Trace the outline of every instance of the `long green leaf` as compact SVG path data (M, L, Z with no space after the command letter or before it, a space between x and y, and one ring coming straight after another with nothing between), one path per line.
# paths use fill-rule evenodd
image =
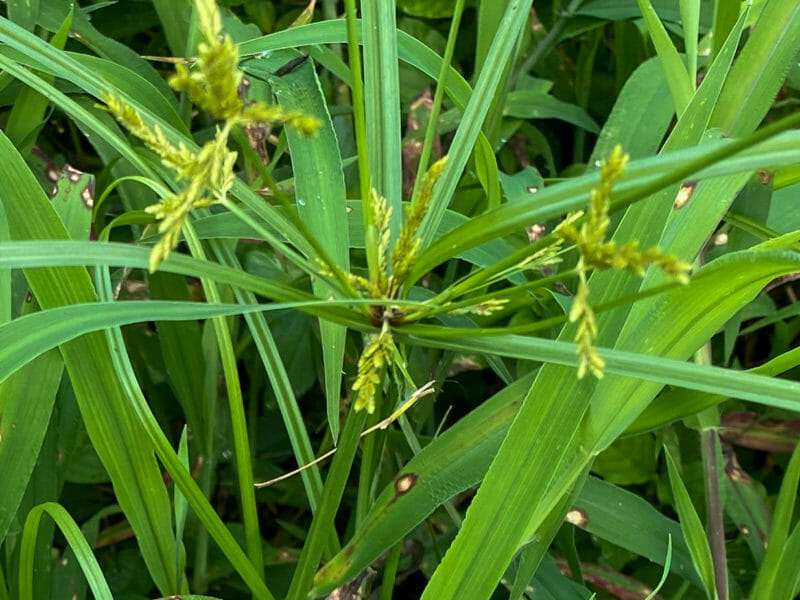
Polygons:
M762 168L768 169L800 160L800 154L792 146L800 135L792 130L744 151L749 142L743 140L710 142L699 147L679 150L658 156L631 162L615 188L616 197L612 202L617 206L622 206L647 196L653 192L691 177L705 178ZM442 236L421 254L410 276L415 280L437 265L458 254L495 238L508 235L525 227L526 223L542 222L584 208L590 192L599 183L599 173L585 175L539 191L528 200L508 204L471 219L455 229ZM710 167L718 157L726 159Z
M650 0L637 0L645 22L666 75L675 108L676 114L680 116L685 109L691 99L694 87L687 72L686 67L654 9Z
M750 132L762 121L781 86L791 65L798 54L797 41L800 37L800 3L793 0L780 0L765 3L764 8L726 82L720 100L716 105L710 126L722 128L728 136L737 136Z
M362 1L362 34L364 63L365 113L371 184L379 195L385 198L392 209L391 222L392 238L396 236L402 220L402 195L401 120L396 17L396 2L389 0Z
M46 503L36 507L28 514L23 531L19 564L20 574L20 587L18 599L23 600L33 600L33 585L34 551L39 524L45 511L52 517L66 539L85 575L94 596L98 600L112 600L112 594L101 569L80 529L70 515L61 505L54 503Z
M47 430L63 370L63 362L57 350L45 354L7 380L0 375L0 457L0 475L6 483L0 496L0 539L4 538L16 515L35 465Z
M665 453L673 496L675 501L675 507L678 513L682 530L686 539L696 569L702 581L708 598L716 598L713 566L711 552L704 528L692 503L691 499L678 471L674 460L670 452L666 449Z
M175 554L174 539L170 534L171 513L165 485L149 444L142 444L141 431L127 403L111 362L108 346L103 335L96 332L64 344L61 349L90 437L114 484L118 500L136 533L143 550L142 554L158 587L166 593L177 588L171 561ZM6 137L2 135L0 139L0 174L5 182L0 199L4 205L11 234L15 239L64 238L66 233L35 178ZM24 271L29 284L41 306L47 308L95 300L92 285L85 270L54 268Z
M345 181L337 139L314 68L309 62L281 77L270 77L270 83L282 108L288 111L296 110L319 119L323 126L312 137L304 137L289 128L286 133L290 149L295 180L298 213L338 266L345 272L349 270L349 240L347 222ZM328 421L334 440L338 439L341 388L346 328L328 321L320 321L324 365L326 401ZM336 293L327 282L318 280L314 284L314 293L320 297L330 297Z
M570 430L575 435L582 414L587 408L592 383L585 380L578 383L570 370L545 366L540 373L473 502L463 528L425 592L436 598L454 598L470 589L479 597L487 597L513 554L525 538L532 534L556 500L558 494L548 495L542 481L548 482L560 470L559 483L566 486L590 458L586 450L592 447L599 434L592 431L587 432L583 448L568 451ZM798 260L794 254L784 253L765 260L758 268L746 254L739 257L742 262L733 267L735 255L708 266L712 276L698 280L701 285L718 277L716 285L727 280L731 286L704 296L708 309L695 304L684 311L680 303L688 287L663 295L662 310L647 333L660 334L659 340L649 337L637 347L648 348L648 354L631 354L614 350L601 352L608 364L608 371L644 379L660 379L659 384L676 375L683 381L672 380L671 384L695 387L707 385L714 390L729 386L742 374L691 363L671 362L654 356L687 357L721 325L780 271L787 269ZM496 339L435 339L426 335L425 344L456 350L480 351L533 360L542 360L563 364L575 359L567 353L572 344L506 335ZM733 395L759 401L763 390L773 386L784 387L782 406L798 408L796 383L759 377L758 383L741 381ZM569 394L544 397L536 394L537 386L545 383L573 386ZM618 382L626 381L630 391L650 399L661 386L613 378ZM490 509L492 519L475 517L469 527L471 515L480 515L485 502L487 507L502 502L509 508L500 514ZM685 337L676 345L676 338L665 334L676 323L686 323L687 327L679 331ZM731 274L750 264L754 268L734 284L730 280ZM613 416L616 412L613 405L607 404L597 410ZM461 550L463 544L484 548L486 552ZM624 395L597 394L601 398L628 398ZM530 519L527 525L521 525L520 512Z
M448 153L449 161L435 189L431 204L418 233L424 247L430 244L447 207L455 191L467 162L474 148L494 95L506 66L510 61L524 25L527 21L532 0L512 0L508 5L484 64L472 95L464 111L461 123L452 142Z
M774 595L774 591L780 579L787 578L788 573L779 569L788 549L787 543L793 519L793 514L796 502L800 480L800 445L798 445L793 454L785 473L774 512L773 525L769 535L766 553L749 596L754 600L758 598L784 598L788 600L792 595ZM795 533L799 530L795 526L796 530L792 537L799 537Z

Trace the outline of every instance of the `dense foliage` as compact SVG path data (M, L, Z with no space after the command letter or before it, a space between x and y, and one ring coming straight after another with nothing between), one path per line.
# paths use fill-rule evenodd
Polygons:
M800 130L799 0L368 0L117 0L5 0L0 32L0 599L145 598L421 598L428 600L643 598L791 600L800 593L800 533L795 504L800 477L799 412Z

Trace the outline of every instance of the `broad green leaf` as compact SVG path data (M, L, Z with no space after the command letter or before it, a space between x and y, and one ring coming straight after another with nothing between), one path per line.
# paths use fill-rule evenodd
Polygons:
M762 121L785 78L788 68L798 55L797 40L800 36L800 4L790 0L767 2L742 51L730 72L711 121L711 126L723 129L727 135L736 136L749 133Z
M173 56L180 57L188 56L192 50L188 47L192 7L189 0L154 0L153 5L159 16L168 44Z
M0 377L0 464L0 475L6 483L0 498L0 539L4 538L21 502L38 457L40 448L47 430L63 370L63 361L56 350L44 354L9 378Z
M56 182L51 202L60 219L71 238L77 240L86 240L90 238L92 211L94 203L95 189L95 178L92 174L82 172L66 164L60 176Z
M39 17L40 4L39 0L8 0L7 5L8 18L28 30L32 33Z
M588 163L588 171L597 168L597 163L610 154L616 144L620 144L632 159L642 158L656 153L674 114L674 109L669 96L669 92L663 69L657 59L653 58L641 64L628 78L619 94L612 110L602 128Z

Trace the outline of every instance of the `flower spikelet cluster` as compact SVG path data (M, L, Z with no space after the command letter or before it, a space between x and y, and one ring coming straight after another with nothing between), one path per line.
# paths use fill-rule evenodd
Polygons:
M594 312L589 304L588 297L589 292L584 271L581 271L578 289L569 316L571 322L579 321L575 338L579 353L578 378L583 378L588 371L598 378L602 378L605 366L605 362L599 355L592 343L597 335L597 326Z
M418 230L427 212L433 197L434 185L441 175L448 162L448 157L446 156L433 164L423 177L418 196L413 199L412 203L400 232L392 257L392 266L394 283L399 286L405 280L415 261L420 247L420 241L417 237Z
M638 241L629 242L618 248L615 242L605 240L609 222L608 212L614 184L623 173L629 159L618 144L602 165L600 185L591 192L587 218L579 230L576 226L577 215L570 216L556 228L555 233L562 239L576 246L580 254L578 265L579 279L578 288L570 315L570 322L580 321L575 339L579 356L578 376L582 377L589 371L597 377L602 377L604 364L592 345L597 333L594 313L589 303L589 293L586 275L587 269L604 269L611 268L624 269L641 277L650 265L660 267L665 274L675 281L687 284L690 265L653 247L643 251L639 250Z
M260 102L244 104L239 95L239 86L244 76L238 67L239 56L237 48L229 36L223 34L220 15L214 0L196 0L198 20L202 40L198 45L198 56L190 68L180 64L176 65L176 73L170 80L170 85L178 91L184 92L194 104L206 110L223 122L223 127L217 129L215 138L207 143L195 154L183 144L176 146L169 141L160 127L146 123L136 109L117 97L107 96L103 98L110 113L161 158L163 163L175 172L178 180L188 182L182 191L164 198L157 204L146 209L160 221L158 231L164 234L151 253L150 271L156 270L178 243L181 230L189 214L193 209L224 201L235 180L234 170L237 154L228 150L227 144L231 129L236 125L260 122L280 122L295 128L303 135L311 135L320 125L319 120L296 111L284 111L279 107Z
M358 374L352 389L357 392L354 408L358 411L366 409L371 415L375 409L375 394L381 382L383 366L388 362L394 346L391 333L386 322L380 333L372 337L365 347L358 362Z
M371 191L373 212L373 223L377 233L377 269L375 285L380 294L386 294L389 286L388 263L387 259L391 237L390 224L392 211L385 198L379 196L373 188Z
M390 224L391 210L385 198L379 196L375 190L371 190L372 221L376 234L375 243L377 254L376 268L370 279L351 274L349 279L353 287L375 298L394 298L399 294L401 286L407 277L419 251L420 243L417 233L431 202L434 185L440 176L447 162L446 157L434 163L424 176L418 197L413 200L389 259L391 236ZM382 331L369 341L362 352L358 365L358 374L352 389L357 392L354 410L366 410L371 414L374 410L374 397L382 376L382 367L389 360L393 347L391 332L389 328L390 323L402 317L402 311L395 308L373 307L380 309L374 312L382 321ZM480 314L489 314L503 305L489 301L485 305L470 307Z
M225 120L237 117L242 111L242 102L238 94L238 89L242 79L242 74L238 67L238 49L229 36L223 35L220 16L214 0L196 0L199 29L203 38L198 45L198 56L190 70L181 64L176 65L176 74L170 78L169 83L175 90L185 92L193 103L201 108L210 112L220 119Z
M237 153L226 150L227 135L219 135L213 140L206 143L178 173L178 180L186 179L188 184L182 191L163 199L157 204L148 207L144 210L160 220L158 230L163 236L155 245L150 256L149 267L151 272L155 271L178 243L182 228L192 209L206 207L216 202L223 202L234 181L233 168Z

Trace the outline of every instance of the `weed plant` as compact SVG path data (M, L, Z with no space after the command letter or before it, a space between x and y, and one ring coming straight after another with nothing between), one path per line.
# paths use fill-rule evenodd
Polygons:
M188 0L5 0L0 32L0 600L185 598L486 600L622 598L791 600L800 594L800 526L797 522L800 304L796 300L800 259L799 0L600 0L390 1Z

